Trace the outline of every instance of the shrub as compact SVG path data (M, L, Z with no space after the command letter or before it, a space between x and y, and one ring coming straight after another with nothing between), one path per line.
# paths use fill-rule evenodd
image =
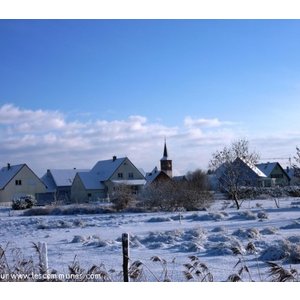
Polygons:
M117 211L121 211L124 210L134 203L135 199L135 194L134 194L132 189L128 184L124 183L120 183L116 188L113 197L112 195L111 201Z
M34 196L32 195L28 195L18 198L16 198L12 200L12 209L17 210L21 210L30 208L36 204L36 200Z

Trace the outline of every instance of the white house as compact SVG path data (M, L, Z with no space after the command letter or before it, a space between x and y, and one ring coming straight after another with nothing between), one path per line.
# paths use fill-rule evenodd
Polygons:
M264 163L256 164L256 167L260 169L271 181L271 186L279 185L280 186L286 186L290 185L291 178L289 176L286 172L281 166L278 162L266 162L268 163Z
M77 172L89 172L89 169L78 169L74 168L72 169L48 169L46 173L42 177L41 179L47 187L46 194L40 195L41 203L51 203L57 200L70 200L71 196L71 188L72 184Z
M79 201L97 201L103 199L107 199L112 196L117 185L121 183L128 184L132 189L136 193L140 192L145 185L146 181L144 176L139 169L135 167L133 163L126 157L118 158L114 155L113 158L108 160L98 161L94 167L88 172L78 172L75 177L71 187L71 200L75 202Z
M12 165L8 163L7 166L3 167L0 171L0 205L11 205L12 199L21 197L29 194L34 196L38 200L40 193L45 193L46 189L46 186L41 180L26 164Z

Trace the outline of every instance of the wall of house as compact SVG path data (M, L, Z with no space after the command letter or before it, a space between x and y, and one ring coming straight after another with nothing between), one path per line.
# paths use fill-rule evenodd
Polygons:
M280 167L281 166L276 165L271 174L270 177L275 179L275 181L276 185L280 185L285 186L289 185L289 179L288 177Z
M143 175L139 172L137 168L135 168L133 164L127 159L126 158L122 165L117 169L111 177L110 180L122 180L141 179L145 179Z
M114 173L111 177L110 180L105 182L106 187L107 185L109 197L112 197L114 190L115 184L111 181L126 181L130 186L130 181L133 180L145 180L145 178L133 164L127 159L123 162L123 163ZM131 187L138 193L143 189L144 185L135 185Z
M74 179L73 183L71 187L71 201L74 202L82 202L99 201L103 200L106 196L105 192L102 190L88 190L86 189L78 175L76 175Z
M5 189L0 191L0 203L2 204L6 203L6 204L10 205L13 198L17 198L27 194L34 195L37 201L40 193L46 193L46 187L34 173L25 165L14 177L5 187Z
M78 202L85 201L85 200L87 193L87 192L83 184L78 175L76 175L72 184L71 189L71 201L74 202Z

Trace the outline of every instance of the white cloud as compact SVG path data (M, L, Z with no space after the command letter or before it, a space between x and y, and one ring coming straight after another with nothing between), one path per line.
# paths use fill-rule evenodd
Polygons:
M23 110L18 107L16 107L12 104L6 104L1 107L0 108L0 124L14 124L21 123L29 121L32 122L33 120L38 121L36 120L57 119L62 119L63 115L60 113L56 111L46 111L40 110L32 111L34 110L23 109Z
M36 111L25 109L21 109L11 104L4 104L0 109L0 125L6 126L6 134L12 134L21 133L21 134L42 132L46 132L50 130L62 130L66 129L66 123L64 115L62 113L55 111L48 111L36 110ZM68 124L68 127L73 126L73 127L77 124L76 123Z
M186 117L184 120L184 125L188 127L217 127L225 125L232 125L235 123L231 122L222 122L217 119L218 118L210 119L203 119L205 118L194 119L190 117Z
M64 114L56 111L49 111L21 109L10 104L0 106L0 150L2 163L10 162L11 164L26 163L40 176L49 168L91 168L98 160L107 159L114 155L121 156L128 156L137 167L141 167L148 171L159 165L163 152L164 137L166 136L170 156L173 161L173 165L182 175L194 167L206 168L212 153L239 137L240 129L228 126L232 122L223 122L216 119L193 119L189 117L184 119L183 126L171 127L166 126L161 123L149 122L145 116L131 116L123 120L102 120L83 122L69 122ZM250 143L264 151L266 155L272 155L266 152L278 149L282 152L288 147L290 152L296 150L292 139L296 136L291 133L287 135L274 133L274 135L259 139L252 139Z

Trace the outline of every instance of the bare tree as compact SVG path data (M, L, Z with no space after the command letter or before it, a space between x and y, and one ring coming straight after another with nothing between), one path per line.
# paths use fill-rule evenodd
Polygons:
M143 203L144 208L151 210L168 211L177 211L183 209L191 211L200 209L209 205L208 201L212 198L211 194L208 190L208 182L206 173L200 170L197 170L193 172L188 172L184 179L176 180L172 179L155 182L148 186L139 197L141 203Z
M210 191L209 192L210 187L209 180L206 172L205 172L200 169L196 169L195 171L191 172L191 171L186 174L186 181L182 181L181 185L182 187L181 189L184 194L183 201L183 205L186 210L195 210L209 206L212 195Z
M185 177L186 177L187 181L191 187L200 191L206 190L205 191L209 190L209 182L208 178L207 173L203 171L200 169L196 169L196 170L191 172L191 171L188 172Z
M293 164L294 174L295 177L300 178L300 168L297 164ZM299 165L300 163L300 149L297 145L296 149L297 153L295 157L294 155L294 158Z
M135 195L130 185L125 183L120 183L116 185L114 193L111 199L111 201L114 205L116 209L116 210L120 211L123 210L134 203L135 199Z
M171 180L162 180L155 182L151 183L151 185L147 186L139 197L140 200L143 204L144 208L151 210L166 211L176 211L179 205L180 205L177 201L178 194L176 193L177 189L177 185L174 181L170 179Z
M253 179L250 175L249 170L246 166L247 165L251 168L259 161L260 155L255 151L250 151L249 146L249 142L245 139L239 139L232 142L230 147L224 147L221 151L217 151L213 153L212 158L209 163L209 167L213 172L219 184L220 190L228 193L230 197L234 200L238 210L240 208L239 195L242 186L249 186L253 185Z

